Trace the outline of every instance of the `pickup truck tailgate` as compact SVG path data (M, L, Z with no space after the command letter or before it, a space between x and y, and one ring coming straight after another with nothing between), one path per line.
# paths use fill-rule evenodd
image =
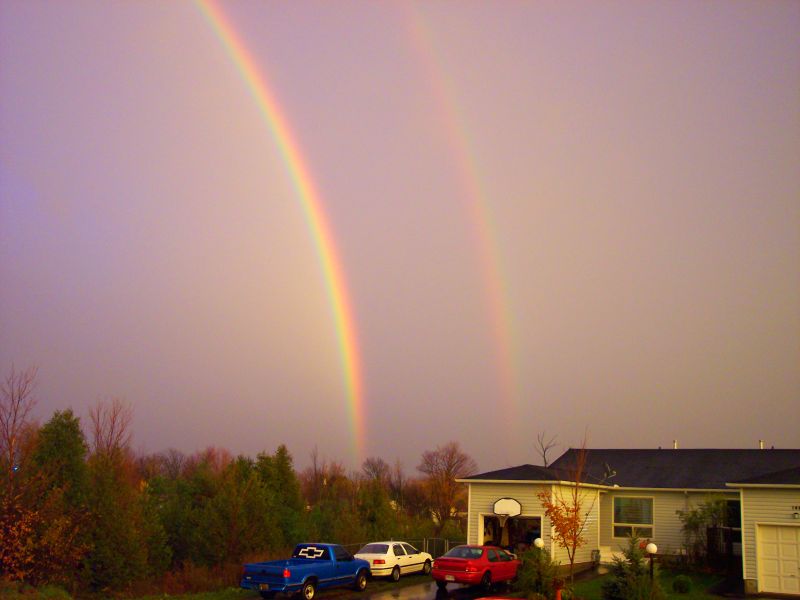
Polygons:
M284 585L284 567L280 566L254 563L244 565L243 579L254 584L269 584L270 588Z

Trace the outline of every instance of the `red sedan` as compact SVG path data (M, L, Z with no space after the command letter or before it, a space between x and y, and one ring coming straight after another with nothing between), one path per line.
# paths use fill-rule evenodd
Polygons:
M432 575L438 587L443 590L449 582L479 585L486 591L490 590L493 584L499 582L509 582L515 578L520 561L511 554L501 548L492 546L462 545L453 548L442 556L434 560L432 571Z

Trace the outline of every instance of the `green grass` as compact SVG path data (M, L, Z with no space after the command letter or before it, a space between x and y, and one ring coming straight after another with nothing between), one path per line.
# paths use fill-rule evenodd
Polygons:
M672 590L672 581L681 573L663 570L659 573L658 577L666 596L667 600L719 600L720 597L710 593L707 590L721 582L724 578L719 575L703 573L683 573L692 580L692 590L686 594L678 594ZM608 574L575 582L574 587L574 596L586 600L602 600L602 585L611 575Z
M186 600L249 600L260 599L259 593L253 591L235 588L229 588L215 592L211 592L177 595L150 595L137 598L136 600L163 600L167 599ZM393 582L387 578L369 578L366 593L371 594L432 581L430 576L420 575L403 576L398 582ZM346 586L339 588L331 588L323 590L325 599L347 600L349 598L363 598L363 594L354 591Z

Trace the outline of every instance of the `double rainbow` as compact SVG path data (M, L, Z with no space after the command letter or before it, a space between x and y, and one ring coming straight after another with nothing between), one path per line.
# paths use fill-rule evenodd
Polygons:
M320 261L333 313L345 382L354 458L359 461L364 457L365 437L365 408L363 400L364 395L360 359L352 307L347 291L345 275L323 207L306 162L284 115L262 72L220 6L212 0L196 0L195 3L227 52L253 98L264 121L276 143L301 203Z

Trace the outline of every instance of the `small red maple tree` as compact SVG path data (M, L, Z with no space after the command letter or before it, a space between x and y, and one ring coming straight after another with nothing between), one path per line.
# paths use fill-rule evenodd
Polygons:
M588 502L584 495L585 486L584 481L587 456L586 443L584 439L582 447L574 452L575 462L573 468L567 471L564 478L568 480L570 484L568 493L563 493L560 487L551 491L543 490L537 494L553 529L553 540L568 553L569 567L570 582L574 583L574 567L577 551L588 542L583 534L589 517L596 501L596 495Z

